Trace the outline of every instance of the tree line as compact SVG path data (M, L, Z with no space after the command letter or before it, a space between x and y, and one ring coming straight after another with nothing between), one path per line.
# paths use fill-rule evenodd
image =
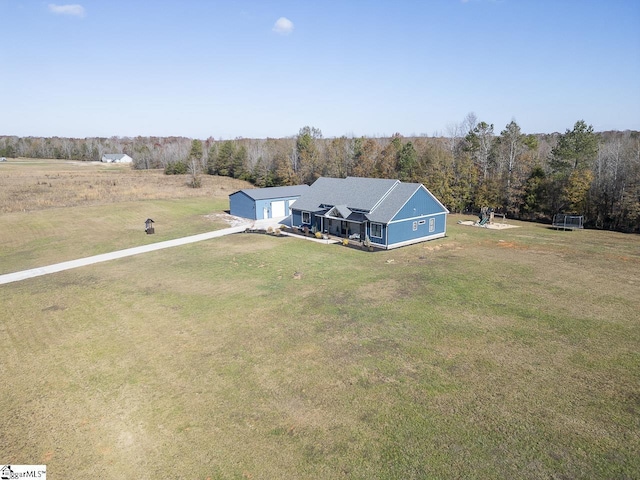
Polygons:
M301 128L297 135L285 138L218 140L212 138L201 140L182 137L119 137L82 139L21 137L0 137L0 156L68 159L97 161L106 153L128 153L134 160L134 169L163 168L167 174L191 173L191 186L197 187L199 174L221 175L247 180L260 187L313 183L319 176L338 177L353 176L395 178L404 181L422 183L454 213L476 211L483 207L492 207L512 218L548 221L555 213L573 213L585 216L585 226L640 233L640 131L594 132L593 127L580 120L562 134L524 134L515 119L498 132L493 125L479 120L471 112L462 122L449 125L443 134L430 137L403 137L399 133L387 138L355 137L324 138L320 129L307 126Z

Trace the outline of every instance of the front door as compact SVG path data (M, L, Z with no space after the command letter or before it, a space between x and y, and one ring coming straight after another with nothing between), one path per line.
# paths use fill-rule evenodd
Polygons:
M341 235L341 221L330 219L330 223L329 230L330 228L330 233L334 235L339 236Z

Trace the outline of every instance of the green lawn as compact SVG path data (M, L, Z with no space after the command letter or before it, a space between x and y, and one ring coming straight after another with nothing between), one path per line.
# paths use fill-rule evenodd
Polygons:
M640 238L610 232L558 232L536 224L513 222L521 227L495 232L456 224L461 217L450 217L447 238L387 252L368 252L288 238L241 234L0 286L0 411L4 413L0 459L6 463L46 464L52 478L637 478L640 475ZM161 201L131 203L96 223L105 234L84 233L81 227L58 229L58 235L39 240L42 222L65 223L65 210L80 226L93 212L59 209L60 218L44 216L31 220L33 238L21 247L18 233L3 237L2 263L26 269L41 259L63 261L77 251L61 245L77 237L78 253L97 253L146 241L139 218L162 218L156 240L199 232L211 208L193 198L178 206ZM15 258L29 252L31 265ZM12 231L18 232L22 221L17 216ZM113 235L121 223L127 235Z
M157 242L228 227L226 223L212 215L228 208L228 200L205 198L188 198L168 200L152 200L88 206L84 205L65 208L55 208L23 213L7 213L0 216L0 230L7 233L0 236L0 274L27 269L150 243ZM156 234L147 236L144 231L146 218L153 218Z

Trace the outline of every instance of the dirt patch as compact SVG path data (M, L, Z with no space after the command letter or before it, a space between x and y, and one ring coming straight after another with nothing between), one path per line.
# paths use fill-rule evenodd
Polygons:
M480 228L495 229L500 230L504 229L517 228L519 226L505 223L493 223L489 224L489 223L483 225L479 225L479 223L475 221L459 221L457 224L467 226L472 226Z
M515 249L528 249L528 247L522 244L519 244L515 242L511 242L503 240L499 240L497 245L502 248Z
M430 252L436 252L442 250L460 250L463 248L460 243L454 242L450 242L446 243L432 244L434 245L428 244L424 245L422 248Z
M244 225L249 223L248 219L235 216L225 213L216 213L214 214L205 215L205 219L206 218L213 221L223 221L228 224L232 227Z

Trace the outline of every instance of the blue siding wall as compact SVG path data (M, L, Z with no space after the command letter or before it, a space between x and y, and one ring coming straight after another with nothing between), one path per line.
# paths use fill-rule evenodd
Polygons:
M396 215L388 225L388 236L386 237L387 245L391 246L395 244L432 237L443 236L446 232L446 222L447 212L427 190L423 188L419 188L415 193ZM430 219L434 219L434 230L430 231ZM414 230L414 221L416 225L416 230Z
M292 216L292 226L298 226L302 225L301 212L302 211L294 210L293 209Z
M252 219L256 219L255 201L241 191L237 191L229 196L230 202L230 214L235 216Z
M445 212L442 206L436 201L434 197L427 192L425 188L419 188L410 199L396 215L392 220L399 220L442 212Z
M256 219L260 220L261 219L267 218L271 215L270 210L270 206L273 199L267 199L265 200L255 200L255 205ZM264 211L265 205L267 208L267 215L265 218Z
M406 242L426 237L430 237L438 235L441 236L446 232L446 213L436 214L438 215L400 221L388 225L389 232L388 237L388 245L392 245L397 243ZM429 232L430 218L435 220L434 231ZM413 225L415 221L417 230L413 231ZM423 219L425 223L421 225L419 224Z
M314 226L319 231L321 230L322 222L322 218L318 217L314 214L310 212L310 223L306 224L311 230ZM306 225L302 223L302 211L293 209L292 212L292 225L297 227Z
M230 211L231 215L247 218L255 220L260 220L265 218L272 218L272 202L285 202L285 217L289 213L289 205L300 197L286 197L256 200L253 199L241 191L230 195ZM264 214L265 206L267 209L267 217Z

